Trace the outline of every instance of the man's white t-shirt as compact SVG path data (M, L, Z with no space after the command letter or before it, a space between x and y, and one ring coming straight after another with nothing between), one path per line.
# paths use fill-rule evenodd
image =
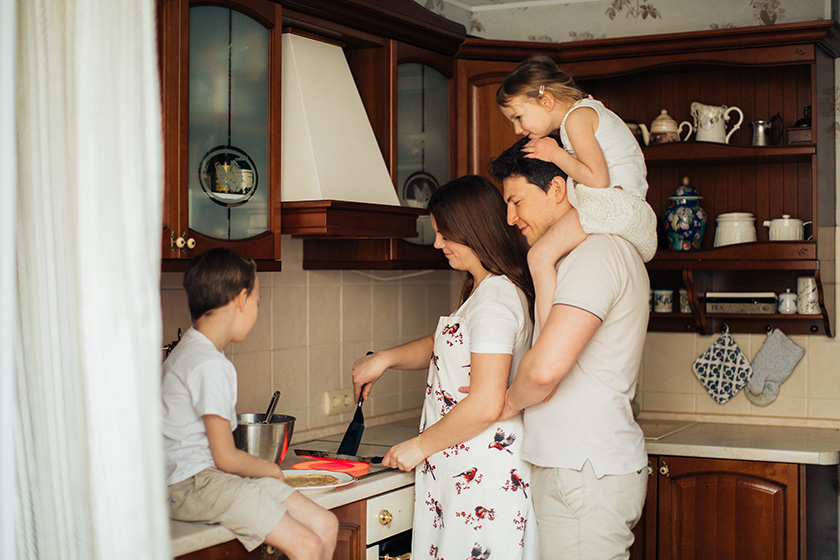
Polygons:
M629 242L615 235L591 235L559 263L554 303L576 307L592 313L603 321L549 401L527 408L524 413L525 426L523 447L526 460L538 466L568 468L578 470L589 460L596 476L629 474L647 465L643 434L633 417L631 406L641 362L649 315L649 279L638 253Z
M163 406L163 430L167 485L182 481L215 464L212 457L203 420L203 415L212 414L229 420L233 431L237 424L235 405L237 398L237 382L235 367L210 340L197 330L190 328L163 364L162 398Z

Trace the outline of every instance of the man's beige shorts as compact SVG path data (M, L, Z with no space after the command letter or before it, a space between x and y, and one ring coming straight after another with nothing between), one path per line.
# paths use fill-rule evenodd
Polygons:
M270 531L274 529L286 512L286 506L282 503L296 490L276 478L247 478L223 472L215 468L208 468L185 480L168 486L168 504L170 518L180 521L208 523L217 523L233 532L249 552L262 544Z

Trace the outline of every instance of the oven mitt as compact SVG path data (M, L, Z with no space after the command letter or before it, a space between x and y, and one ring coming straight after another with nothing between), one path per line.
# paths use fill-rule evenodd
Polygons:
M692 368L696 376L713 399L719 404L724 404L746 384L752 373L751 365L734 340L728 333L728 327L724 325L721 336L700 356L694 362Z
M779 387L790 375L797 364L804 354L805 350L790 339L780 329L774 329L767 337L764 344L758 351L752 362L753 373L749 380L746 392L747 399L753 404L759 406L767 406L777 398L779 391Z

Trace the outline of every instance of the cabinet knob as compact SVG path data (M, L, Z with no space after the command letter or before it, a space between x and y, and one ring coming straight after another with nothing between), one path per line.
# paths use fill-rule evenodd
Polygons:
M665 476L663 477L669 478L669 468L666 462L663 460L659 470L660 475Z
M186 245L186 241L183 237L179 237L175 239L174 243L177 248L182 249Z
M649 478L653 476L654 472L653 466L652 465L650 461L649 460L647 467L647 471Z
M379 521L381 525L385 526L390 528L391 523L393 519L393 516L387 509L382 509L379 515Z
M186 240L186 245L188 249L194 249L196 245L196 241L192 238L190 238Z

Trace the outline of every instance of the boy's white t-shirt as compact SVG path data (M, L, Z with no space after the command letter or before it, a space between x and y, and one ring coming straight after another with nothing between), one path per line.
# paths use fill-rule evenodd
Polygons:
M164 449L167 486L182 481L209 467L215 466L206 433L203 416L209 414L217 415L230 421L232 431L237 425L235 406L237 399L237 381L235 367L208 338L192 327L186 333L164 363L162 387Z

